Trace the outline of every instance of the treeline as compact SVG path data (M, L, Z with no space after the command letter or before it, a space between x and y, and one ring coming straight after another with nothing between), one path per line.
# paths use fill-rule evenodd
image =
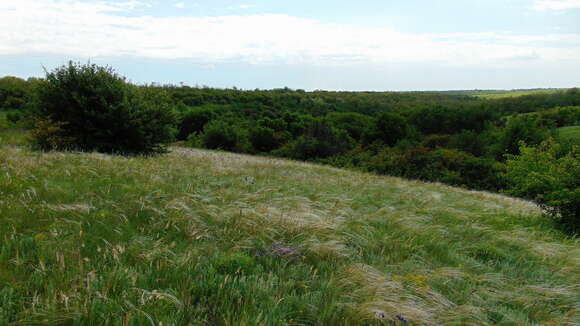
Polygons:
M27 113L37 121L33 133L44 148L67 148L112 152L145 153L162 151L171 136L189 146L312 161L377 173L493 191L509 191L513 186L506 160L515 161L523 145L537 146L551 139L558 141L556 128L580 124L580 92L576 89L550 93L489 100L452 92L339 92L294 90L290 89L256 90L222 89L168 85L131 86L109 68L71 63L47 74L47 78L23 80L13 77L0 78L0 110L11 110L13 120L18 121ZM573 143L559 142L557 158L576 154ZM577 180L567 186L577 187Z
M322 162L342 167L357 168L373 172L431 181L436 181L478 189L499 190L505 186L501 176L507 154L518 154L521 140L529 145L536 145L555 135L555 127L579 124L580 91L573 89L552 94L542 94L494 100L484 100L469 96L437 93L308 92L287 89L244 91L233 89L221 89L158 86L159 90L169 94L178 109L179 119L177 138L196 147L284 157Z

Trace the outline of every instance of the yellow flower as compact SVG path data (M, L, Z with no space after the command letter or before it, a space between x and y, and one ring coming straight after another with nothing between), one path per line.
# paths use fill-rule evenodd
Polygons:
M43 240L47 237L42 233L38 233L40 234L37 234L33 237L37 240Z

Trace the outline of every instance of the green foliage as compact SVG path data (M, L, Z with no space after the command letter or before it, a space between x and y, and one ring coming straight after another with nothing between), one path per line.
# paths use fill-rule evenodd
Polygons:
M538 114L542 119L550 121L554 126L559 127L569 126L576 125L580 124L580 106L568 106L566 107L556 107L552 109L540 112Z
M31 132L31 137L33 140L33 147L42 150L56 150L66 148L74 148L74 138L67 135L63 127L67 123L53 121L49 119L35 119L34 126Z
M58 75L69 81L58 84L66 91L54 92L49 105L54 113L41 116L43 128L35 133L41 146L80 149L87 147L102 151L120 151L119 147L130 148L129 152L136 152L158 140L162 143L168 142L175 127L178 141L187 139L190 146L276 156L328 163L337 166L495 191L503 186L499 176L506 154L517 154L520 141L536 145L552 134L552 127L575 124L578 120L580 95L577 89L529 94L524 96L487 100L474 97L474 91L440 92L349 92L305 91L286 88L267 90L247 90L165 85L132 87L108 68L99 70L93 67L95 78L71 78L70 67L63 67ZM29 96L36 88L41 95L50 85L44 80L6 78L3 89L24 89L16 98L25 99L24 112L36 102ZM161 128L156 127L169 119L151 114L159 108L178 111L177 122L172 122ZM560 129L559 142L565 147L575 144L574 129ZM0 121L0 128L20 128L29 120L26 116L16 124L3 117ZM64 107L95 107L71 118ZM73 70L82 71L83 67L71 64ZM98 93L86 91L97 87ZM153 151L162 150L163 145Z
M247 146L247 134L241 127L233 123L222 120L213 120L204 126L203 132L200 136L202 147L210 149L219 149L229 151L235 151L242 152L246 150Z
M168 101L169 97L161 90L150 87L138 88L128 84L109 67L102 67L92 64L81 65L70 61L69 64L58 68L51 72L47 72L46 81L38 90L38 105L36 114L43 120L52 120L61 130L57 133L68 140L64 142L55 142L64 149L134 154L146 154L163 152L166 144L173 140L175 117ZM36 139L37 145L43 148L46 143L41 139Z
M176 137L179 140L184 140L193 133L198 134L202 132L206 124L216 116L219 111L219 108L205 107L200 108L194 108L187 111L181 115L180 121L178 127L178 133Z
M253 148L259 152L269 152L279 147L280 145L280 139L278 138L274 129L259 125L250 130L249 135L249 139L251 144Z
M580 232L580 146L573 146L569 152L563 152L560 145L551 140L542 143L537 147L522 145L520 149L521 155L512 155L508 157L506 177L508 184L506 192L511 195L531 199L539 203L552 215L557 218L567 227L576 232Z
M335 128L345 130L351 138L359 142L366 128L372 124L372 118L366 115L354 112L331 112L325 117Z
M521 115L519 116L511 117L503 130L498 143L499 148L498 153L500 157L506 154L517 155L519 152L520 146L520 142L524 142L529 145L537 145L551 136L550 130L543 126L540 120L537 116L529 115Z
M503 170L503 165L490 158L482 158L460 151L442 148L431 149L420 145L402 149L398 148L378 147L371 150L365 150L358 148L349 153L342 159L337 159L332 162L339 166L357 168L376 173L429 181L436 181L458 186L463 186L475 189L500 190L503 185L501 174Z
M27 101L29 90L28 86L26 81L20 78L7 76L7 77L0 78L0 110L17 109L23 109Z
M391 146L395 145L398 141L407 137L410 132L410 128L408 123L400 114L389 112L384 112L377 117L373 124L370 125L369 128L364 131L363 140L366 144L370 144L376 142Z
M500 112L494 111L491 107L479 106L464 106L456 107L436 105L425 106L405 112L409 122L413 125L422 133L427 135L432 134L452 134L457 133L463 130L482 131L485 127L486 121L493 121Z
M490 139L490 135L486 133L478 133L470 130L466 130L452 136L451 137L448 144L449 148L451 148L468 153L475 156L485 156L487 152L487 148L489 143L491 143Z
M317 119L310 123L305 131L304 135L299 137L294 141L287 144L276 153L280 155L303 160L315 158L325 158L345 153L353 147L353 142L345 130L339 130L333 127L326 121L322 119Z

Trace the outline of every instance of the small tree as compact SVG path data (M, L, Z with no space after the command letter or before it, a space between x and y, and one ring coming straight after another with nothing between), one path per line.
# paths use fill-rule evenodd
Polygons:
M521 155L508 155L506 178L509 184L506 192L511 195L532 199L540 204L552 215L556 217L565 225L576 232L580 231L580 146L573 146L569 152L563 154L561 146L550 139L537 147L520 146Z
M223 120L213 120L206 124L203 132L200 136L201 140L201 144L204 148L213 149L218 149L237 152L245 152L247 145L247 135L242 128L232 123L229 123Z
M43 128L43 132L33 132L37 145L43 149L68 149L114 153L137 154L146 154L163 152L167 143L173 139L175 118L169 99L162 91L144 87L137 87L129 84L109 67L102 67L92 64L83 64L70 62L46 74L46 81L37 88L36 118L41 122L36 128ZM58 128L47 128L46 123L50 121ZM51 141L47 142L41 137L50 137ZM66 139L66 141L57 141L54 137ZM52 144L52 148L47 148L46 144ZM57 133L46 132L54 129Z
M410 127L407 121L403 117L396 113L388 112L384 112L378 116L374 124L364 132L362 136L363 140L366 144L370 144L374 142L379 142L389 146L393 146L400 140L405 138L410 132Z
M524 142L529 145L537 145L550 137L550 130L547 128L542 126L540 121L537 116L529 115L521 115L512 118L508 121L504 130L503 130L499 140L499 158L502 158L506 154L510 154L515 155L519 154L520 142Z

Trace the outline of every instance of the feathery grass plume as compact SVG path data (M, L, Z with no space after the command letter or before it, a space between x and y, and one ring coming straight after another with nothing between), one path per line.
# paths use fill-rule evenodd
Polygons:
M286 160L177 148L162 157L126 157L80 152L38 153L16 146L2 146L0 156L0 324L37 324L47 322L92 325L117 322L142 325L219 324L277 325L284 324L369 325L480 325L509 324L574 325L578 322L579 243L547 225L536 205L510 198L440 185L376 176Z

